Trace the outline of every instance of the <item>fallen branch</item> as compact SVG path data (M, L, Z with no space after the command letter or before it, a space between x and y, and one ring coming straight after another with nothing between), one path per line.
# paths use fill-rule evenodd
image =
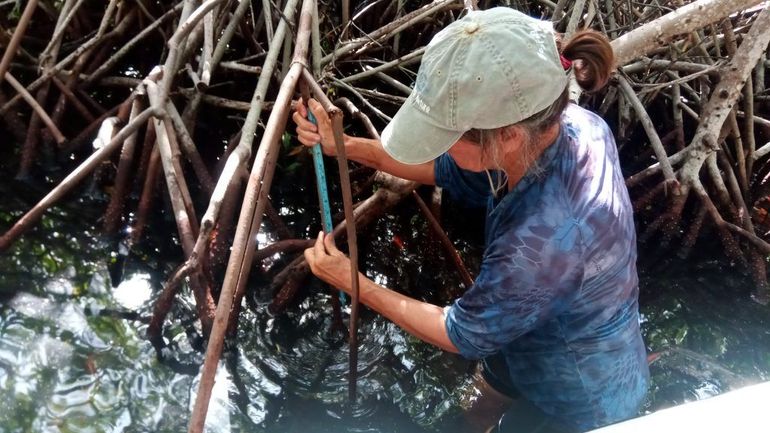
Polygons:
M666 45L676 36L686 34L718 21L734 13L745 10L762 2L762 0L737 0L726 2L722 0L698 0L677 9L657 19L647 23L615 39L611 43L618 64L623 65L658 48Z

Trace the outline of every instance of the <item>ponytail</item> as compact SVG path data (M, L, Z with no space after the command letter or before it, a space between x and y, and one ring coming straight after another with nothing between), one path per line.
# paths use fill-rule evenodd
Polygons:
M610 43L605 35L593 30L578 30L568 40L561 42L560 52L563 57L572 63L577 83L586 91L591 92L596 91L605 86L615 66L615 58Z

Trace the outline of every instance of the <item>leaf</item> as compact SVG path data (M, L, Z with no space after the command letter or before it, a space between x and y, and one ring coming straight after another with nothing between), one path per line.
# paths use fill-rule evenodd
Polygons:
M283 148L287 150L291 148L292 146L292 137L288 132L284 132L282 136L282 144Z

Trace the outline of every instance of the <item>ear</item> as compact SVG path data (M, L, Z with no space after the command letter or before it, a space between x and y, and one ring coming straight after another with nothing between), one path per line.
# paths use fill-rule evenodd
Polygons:
M506 127L498 129L498 137L499 142L509 142L520 143L525 137L524 131L521 126L515 125L511 125Z

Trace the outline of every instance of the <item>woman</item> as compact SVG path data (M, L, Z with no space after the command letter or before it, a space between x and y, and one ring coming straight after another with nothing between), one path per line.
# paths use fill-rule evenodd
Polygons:
M605 36L589 31L579 32L559 48L550 25L505 7L470 13L438 33L426 49L413 92L383 132L381 141L345 136L347 157L400 177L438 186L471 205L487 205L486 246L479 275L470 289L450 307L443 308L406 297L360 276L360 300L420 339L471 359L482 359L483 389L490 390L499 409L516 399L517 403L502 419L515 425L516 431L583 431L635 416L650 380L639 327L635 235L632 210L619 165L613 137L603 120L568 101L568 74L572 71L583 90L592 91L605 86L613 66L613 54ZM320 234L315 245L304 253L314 274L336 287L350 292L350 262L334 245L333 240ZM301 143L308 145L320 142L326 154L335 154L330 122L317 101L308 101L319 127L308 122L302 103L293 117ZM498 415L490 415L486 425L496 424Z

